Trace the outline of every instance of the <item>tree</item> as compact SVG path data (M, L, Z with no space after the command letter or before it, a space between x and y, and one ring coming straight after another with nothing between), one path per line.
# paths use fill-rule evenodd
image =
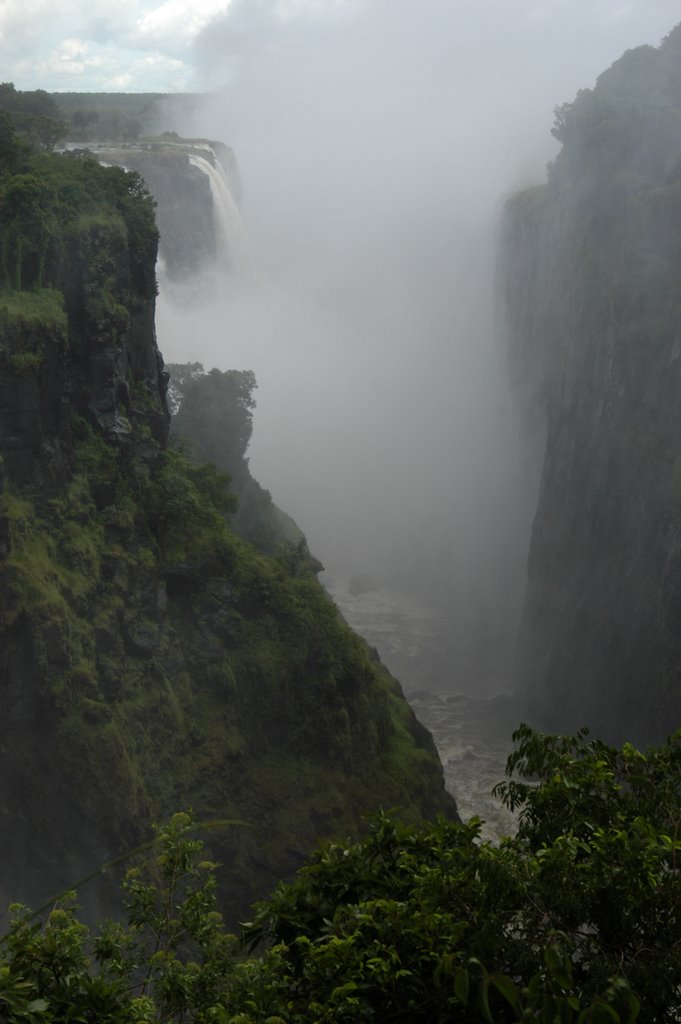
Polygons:
M37 149L45 151L52 151L58 142L68 134L68 126L62 121L41 114L24 118L24 130L29 140Z
M187 364L169 364L170 382L169 390L174 412L174 427L180 437L191 438L195 456L199 460L212 462L224 468L238 481L243 474L246 466L245 456L252 433L252 414L256 404L253 393L257 386L253 371L220 371L214 368L205 374L200 363Z
M84 132L91 126L96 125L99 121L99 111L90 111L76 110L72 116L72 124L74 129L79 132Z
M53 149L57 142L67 134L67 126L61 121L58 103L46 90L22 91L16 90L13 83L0 83L0 110L10 114L17 131L26 137L31 144L39 149L49 151Z
M18 143L14 126L10 115L5 112L0 110L0 173L14 170L21 154L21 148Z
M176 814L140 852L158 851L155 857L128 871L123 885L128 924L105 922L94 937L76 918L73 893L59 899L42 926L26 908L14 906L11 929L0 942L0 1019L5 1024L65 1024L68 1020L101 1024L126 1024L199 1020L223 992L232 969L233 937L226 933L216 905L215 864L199 858L203 845L195 836L199 827L189 814ZM212 827L244 823L223 821L208 823Z
M8 283L17 289L42 283L44 263L50 239L51 225L50 209L51 191L43 179L31 174L18 174L9 178L0 189L0 212L4 227L2 235L2 262L0 266L0 274L9 276Z

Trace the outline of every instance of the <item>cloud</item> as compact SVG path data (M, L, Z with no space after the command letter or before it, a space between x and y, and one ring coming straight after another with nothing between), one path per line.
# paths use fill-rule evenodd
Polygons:
M394 33L400 38L406 25L413 36L414 53L426 42L438 63L449 49L456 64L466 69L476 57L489 65L495 51L503 56L504 45L521 46L526 51L543 44L547 61L591 63L595 72L628 47L640 42L656 43L678 18L677 0L543 0L525 0L510 5L506 0L428 0L424 3L375 0L230 0L131 0L63 0L2 0L0 7L0 64L3 76L23 88L101 88L106 80L127 80L135 90L155 87L165 79L168 88L212 86L228 80L258 53L278 51L293 34L302 32L345 32L350 24L381 27L388 50ZM61 64L56 56L70 39L87 48L87 60ZM135 53L152 57L150 66L136 61ZM99 74L99 58L106 63L108 79Z
M23 3L11 0L0 5L0 52L5 76L7 76L15 61L24 59L38 48L45 30L45 26L55 21L55 5L47 0L27 0Z
M147 0L118 0L115 5L106 0L64 0L58 5L47 0L4 0L0 10L0 61L5 79L14 81L17 87L91 91L113 89L164 91L184 91L196 87L195 68L188 55L195 39L211 20L228 9L229 0L168 0L161 4Z
M75 38L66 38L41 58L32 57L14 64L15 81L21 86L40 81L43 87L53 91L134 91L142 80L145 84L145 91L186 91L191 85L192 71L182 61L159 53L139 53L111 43L102 44Z
M150 44L155 49L162 48L165 52L181 53L193 44L195 37L202 31L216 18L225 14L229 7L230 0L198 0L190 4L185 0L167 0L163 4L145 12L136 22L135 27L130 39L135 41L138 48L143 49Z

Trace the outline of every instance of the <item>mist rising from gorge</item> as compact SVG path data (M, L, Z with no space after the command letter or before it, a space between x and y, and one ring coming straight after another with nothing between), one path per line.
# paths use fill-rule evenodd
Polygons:
M255 371L259 386L250 464L254 474L306 533L311 547L333 575L366 574L442 608L456 642L508 657L522 598L526 555L538 481L542 436L526 433L509 390L494 297L495 230L504 194L543 179L546 162L556 153L549 131L553 109L627 46L614 38L612 55L589 45L556 54L551 37L562 25L493 7L495 19L462 18L460 6L428 0L415 16L404 1L338 5L335 17L282 15L281 5L232 2L229 15L202 38L201 53L208 84L228 59L233 81L192 121L172 124L181 133L222 139L236 150L244 188L242 214L249 251L199 295L162 293L159 303L159 343L168 360Z

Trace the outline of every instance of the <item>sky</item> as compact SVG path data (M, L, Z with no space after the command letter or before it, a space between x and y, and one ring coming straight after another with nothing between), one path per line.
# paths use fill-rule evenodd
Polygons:
M362 8L371 7L371 0L164 0L59 0L0 0L0 73L20 89L43 88L52 91L192 91L219 88L234 77L257 49L276 48L277 35L302 22L332 27L342 21L362 17ZM468 58L483 59L487 43L497 40L510 51L496 72L501 76L520 69L507 59L520 47L528 54L541 47L558 81L564 63L579 64L588 77L628 47L644 42L656 44L675 22L680 10L672 0L463 0L449 0L438 5L439 14L471 43ZM394 8L408 8L416 39L428 32L429 3L394 1ZM220 39L220 57L215 58L215 39ZM531 73L534 62L531 56L525 70Z

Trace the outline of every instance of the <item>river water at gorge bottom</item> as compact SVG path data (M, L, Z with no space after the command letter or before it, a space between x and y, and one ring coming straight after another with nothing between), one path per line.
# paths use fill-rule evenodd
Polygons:
M520 711L514 699L499 690L499 680L470 671L461 658L453 657L445 621L441 613L404 595L380 586L353 586L349 580L324 579L324 585L350 626L378 651L381 660L400 681L406 697L419 719L431 731L443 765L447 789L455 797L462 821L477 815L483 822L483 838L496 839L515 832L514 816L491 793L494 784L504 779L506 760L513 747L511 737L520 720Z

